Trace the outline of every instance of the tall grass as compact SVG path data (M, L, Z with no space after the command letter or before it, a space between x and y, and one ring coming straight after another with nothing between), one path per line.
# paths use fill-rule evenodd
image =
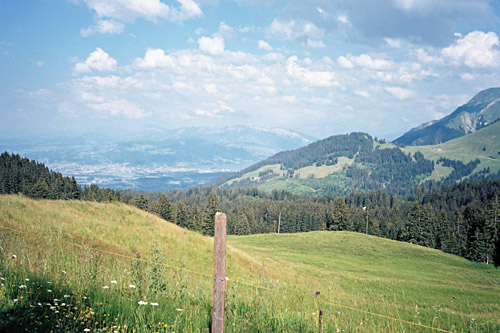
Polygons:
M208 332L211 325L212 269L213 239L184 230L146 213L122 204L107 204L55 201L34 201L18 196L1 196L0 201L0 226L25 231L21 233L0 229L0 277L0 331L21 330L45 332L58 331L143 332ZM423 331L422 327L349 309L344 306L387 315L394 318L455 331L498 331L500 327L499 273L486 265L472 264L462 259L419 247L351 233L319 232L293 235L263 235L229 238L227 256L229 282L226 289L226 331L231 332L316 332L321 328L324 332L349 331Z

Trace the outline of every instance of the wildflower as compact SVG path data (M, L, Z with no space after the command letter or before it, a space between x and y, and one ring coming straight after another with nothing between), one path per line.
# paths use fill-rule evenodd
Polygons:
M321 310L319 310L319 316L322 316L323 315L323 311Z
M84 332L90 332L91 330L87 328L86 329L85 327Z
M103 286L103 289L109 289L109 286Z
M320 291L317 290L317 292L316 290L314 294L317 296L321 295L320 294Z
M57 299L52 300L56 303L60 301Z
M52 290L48 289L47 292L52 293Z
M52 284L52 282L48 281L47 284Z
M4 281L6 280L2 277L0 277L0 280Z
M158 306L158 303L152 303L154 302L150 303L152 307L153 306Z
M129 284L129 288L136 288L136 286L131 284L130 286Z
M138 304L141 305L146 305L149 303L144 301L139 301Z
M30 281L29 278L24 279L27 281Z
M24 289L28 287L25 285L20 285L19 287L20 289Z
M177 308L176 310L180 312L184 310L183 309Z
M71 296L66 294L62 297L67 298Z
M113 284L117 284L117 281L115 280L111 280L112 285Z
M87 264L88 262L87 258L86 260L85 258L84 263Z
M342 313L339 311L336 313L339 315Z
M64 270L62 270L62 273L66 274L68 273Z

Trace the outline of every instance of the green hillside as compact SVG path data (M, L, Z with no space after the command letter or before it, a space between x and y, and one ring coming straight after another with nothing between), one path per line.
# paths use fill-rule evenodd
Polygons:
M76 201L36 201L20 196L0 196L0 331L15 330L42 331L118 331L209 332L212 286L212 239L180 228L155 216L120 203L107 204ZM273 234L229 237L227 254L228 282L226 297L226 330L230 332L253 331L317 331L320 325L324 332L347 331L426 331L425 325L448 331L498 331L500 327L500 271L489 265L472 263L464 259L426 248L351 232L312 232L293 234Z
M500 121L489 126L485 127L478 131L462 137L454 139L438 145L422 146L406 146L403 151L411 153L420 152L428 159L436 161L441 158L445 158L462 161L464 163L468 163L476 159L480 159L480 163L474 168L473 174L489 167L490 173L496 173L500 171ZM435 172L433 176L437 176Z
M402 148L384 141L375 141L367 133L354 133L329 137L296 150L279 153L240 172L220 179L218 185L230 187L245 187L256 186L269 192L275 189L283 190L302 195L317 195L330 194L339 195L383 189L391 193L406 195L412 192L414 187L427 181L439 181L451 183L479 173L482 177L500 172L500 121L467 135L438 145L426 146L409 146Z

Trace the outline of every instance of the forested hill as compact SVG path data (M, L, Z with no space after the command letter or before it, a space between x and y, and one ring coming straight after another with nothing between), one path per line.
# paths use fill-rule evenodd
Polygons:
M10 154L5 152L0 155L0 194L13 194L22 193L30 197L40 199L50 198L51 199L80 199L82 190L74 178L65 177L61 173L53 172L42 163L31 160L26 157L22 158L17 154Z
M400 195L410 194L417 185L427 183L431 186L437 186L442 183L448 184L474 176L486 177L499 172L500 164L500 137L495 134L495 129L500 127L500 122L463 137L457 145L450 141L448 145L404 148L381 140L377 140L365 133L355 133L332 136L299 149L279 153L235 174L226 175L216 180L215 185L231 187L258 187L269 192L275 189L284 190L301 195L320 195L327 194L342 195L363 191L381 190Z
M461 106L447 116L439 120L426 123L412 129L394 141L396 143L408 145L431 145L438 144L472 133L497 121L500 117L500 88L490 88L480 92L467 103Z

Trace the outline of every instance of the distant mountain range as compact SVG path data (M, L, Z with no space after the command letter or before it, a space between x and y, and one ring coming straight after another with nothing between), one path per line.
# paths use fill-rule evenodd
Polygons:
M467 103L461 106L449 115L439 120L428 122L412 129L394 141L396 143L408 145L428 145L439 144L474 132L500 119L500 88L490 88L480 92Z
M95 133L90 133L76 137L45 137L25 139L0 138L0 150L19 154L44 163L52 169L69 176L74 176L80 184L95 183L103 187L126 188L155 191L201 185L224 173L244 168L280 151L298 148L315 140L314 138L300 133L279 128L268 129L247 127L203 128L184 128L172 130L150 125L126 140L117 140Z

